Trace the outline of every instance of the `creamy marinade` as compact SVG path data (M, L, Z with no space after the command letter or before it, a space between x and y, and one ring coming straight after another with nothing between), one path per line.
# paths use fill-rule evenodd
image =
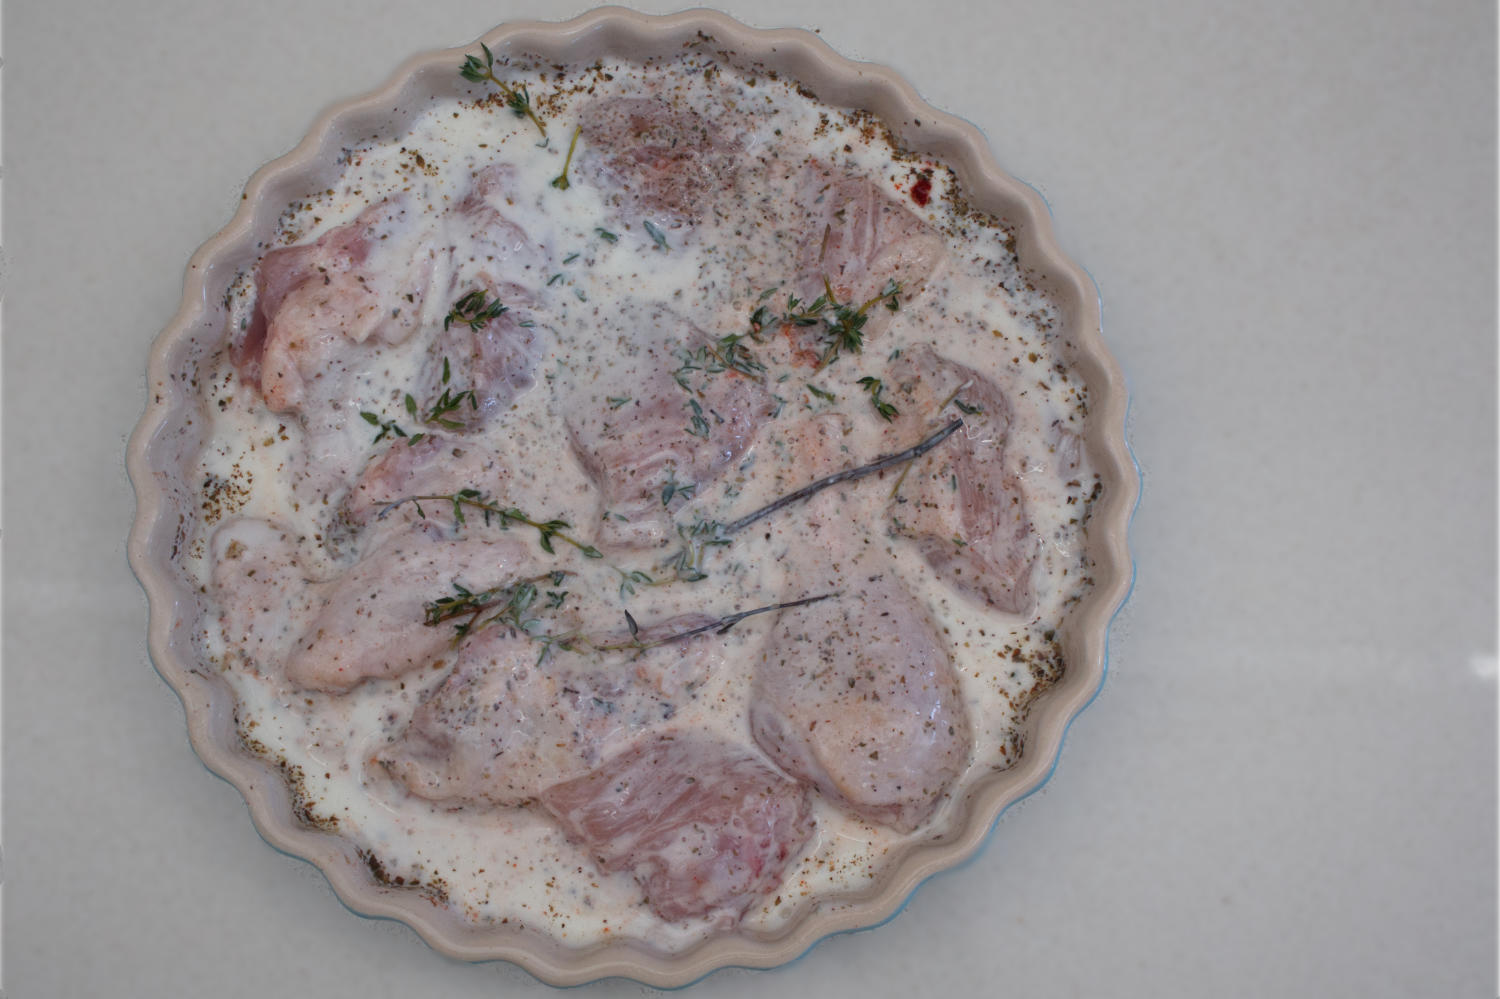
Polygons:
M1089 584L1081 542L1098 480L1080 453L1086 389L1064 363L1052 306L1019 273L1009 231L967 209L947 167L899 151L876 120L822 105L791 82L691 50L672 61L565 68L494 64L469 100L436 100L398 140L345 150L339 182L288 207L268 253L229 290L230 332L204 393L214 432L201 460L202 504L188 564L219 611L199 637L236 694L243 741L287 773L301 818L354 841L379 882L420 892L475 923L529 927L575 946L624 937L675 950L734 924L773 933L811 903L835 906L878 876L894 846L943 834L969 781L1015 764L1027 704L1064 669L1054 635ZM926 444L929 450L736 524L804 486ZM673 827L648 834L600 831L601 815L636 808ZM649 776L679 781L665 798L630 799Z

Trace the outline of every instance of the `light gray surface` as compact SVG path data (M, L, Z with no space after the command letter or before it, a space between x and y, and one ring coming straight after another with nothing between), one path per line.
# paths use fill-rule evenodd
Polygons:
M1495 17L1492 3L1310 3L872 3L764 0L722 5L752 25L817 27L838 51L899 68L929 100L980 125L1004 165L1048 196L1062 244L1100 283L1107 336L1134 389L1130 432L1146 481L1133 535L1139 581L1113 632L1111 672L1101 696L1074 726L1052 784L1005 815L986 850L960 871L934 879L883 929L828 940L787 970L719 972L694 994L1145 996L1495 996L1495 974ZM230 217L249 172L290 147L326 103L374 87L411 51L463 43L504 19L569 17L582 3L183 1L145 5L33 0L5 6L4 679L4 982L7 995L515 996L549 991L509 965L465 966L434 955L408 930L342 910L318 872L260 842L235 791L196 763L179 706L145 655L145 601L124 563L133 502L121 461L126 437L143 409L146 347L174 312L187 256ZM637 994L616 981L586 992Z

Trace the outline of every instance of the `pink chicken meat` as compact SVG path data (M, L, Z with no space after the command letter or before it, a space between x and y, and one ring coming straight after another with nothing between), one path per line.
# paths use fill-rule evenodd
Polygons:
M629 872L638 881L652 910L663 920L674 921L721 912L731 923L752 903L780 883L788 865L812 831L811 811L806 787L785 777L742 748L702 736L684 734L651 739L610 759L590 774L548 788L541 796L541 805L557 820L568 837L588 849L604 870Z
M891 388L903 414L942 412L943 417L962 417L965 426L949 443L913 464L903 478L888 511L894 531L916 543L928 563L948 584L998 610L1025 615L1033 604L1031 574L1037 551L1020 480L1007 463L1006 445L1012 411L997 385L976 371L947 360L928 348L918 348L903 356L891 370ZM903 417L894 422L888 436L893 442L916 431L918 424Z
M437 802L515 806L532 801L547 787L590 771L607 754L668 722L721 662L717 643L707 637L656 647L637 656L621 652L595 656L563 649L548 650L534 638L504 627L489 627L462 644L449 677L419 705L404 733L380 760L414 795ZM705 621L689 615L639 632L640 641L691 629ZM608 634L599 644L615 644L630 636Z
M755 668L748 720L755 742L787 773L812 783L826 799L869 820L907 832L935 813L952 783L968 764L971 741L967 710L945 643L927 611L871 549L856 542L845 512L857 486L829 488L812 498L805 511L806 527L799 544L785 555L797 589L789 597L841 591L837 597L779 613ZM786 442L811 481L840 469L844 418L825 414L787 431Z
M696 487L700 492L739 461L751 447L757 432L773 409L771 396L760 380L731 370L708 378L686 378L686 387L674 377L687 355L707 341L707 335L657 306L640 312L641 346L648 359L644 378L605 373L595 381L570 387L563 401L564 418L574 452L601 492L601 542L616 548L646 548L664 544L671 539L671 515L681 507L688 492L677 487Z

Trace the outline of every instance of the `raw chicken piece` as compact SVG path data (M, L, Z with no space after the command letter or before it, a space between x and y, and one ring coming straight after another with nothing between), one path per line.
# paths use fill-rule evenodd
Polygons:
M442 217L418 217L401 193L372 205L348 223L328 231L312 243L270 250L256 269L256 302L244 337L232 345L233 360L247 378L259 386L272 412L297 412L315 401L331 404L343 390L340 376L359 367L350 347L372 340L396 345L430 322L423 308L435 308L439 317L468 290L481 290L504 300L530 304L531 291L542 286L546 253L496 207L512 194L515 168L499 164L479 172L468 195ZM531 334L517 328L515 317L497 323L480 345L450 360L467 385L478 385L481 396L502 394L488 387L507 385L519 378L517 353L527 354Z
M730 370L691 379L692 389L684 389L672 376L682 363L681 352L708 342L707 335L659 310L642 322L643 340L665 325L682 334L680 338L656 337L642 349L634 365L611 368L596 382L565 387L562 408L572 447L584 468L601 490L604 515L600 535L601 544L617 548L642 548L662 545L670 541L671 515L685 502L681 491L674 489L666 500L668 485L697 486L699 492L741 460L773 408L771 396L759 380Z
M426 362L412 390L422 415L433 414L433 425L451 433L466 433L483 427L488 421L509 408L514 401L535 384L535 370L542 352L532 329L519 325L531 315L508 307L504 313L475 329L460 321L434 333ZM454 405L437 410L445 395Z
M679 706L722 663L718 643L708 636L653 648L636 657L620 653L587 656L557 648L546 654L536 638L491 625L462 644L455 670L416 710L408 728L381 760L414 795L433 801L513 806L533 800L550 785L585 774L610 752L616 751L673 717ZM638 632L641 641L686 631L707 621L702 617L684 617ZM601 637L601 644L614 644L627 635Z
M549 255L548 250L505 214L502 207L519 196L517 167L504 163L496 163L479 170L474 176L471 189L456 207L449 227L455 271L471 275L475 281L508 303L534 305L538 289L542 288L548 275L544 273Z
M967 764L971 741L967 713L947 649L925 609L889 575L870 575L836 599L782 612L774 626L753 683L750 724L755 741L785 772L813 783L820 793L841 807L904 832L921 824L936 810L950 785Z
M281 526L265 520L242 518L223 523L213 534L211 591L215 604L222 609L219 621L226 643L252 666L263 671L281 660L313 614L317 592L302 566L297 539Z
M925 607L899 583L864 525L871 483L826 488L793 514L802 524L784 558L788 578L797 581L787 599L837 591L838 597L779 613L755 668L749 713L752 737L774 762L792 776L809 781L831 802L872 821L909 831L930 817L968 761L971 742L967 711L947 647ZM825 413L785 428L784 441L797 467L812 481L856 463L844 450L849 418Z
M731 922L781 882L787 866L811 833L812 823L806 787L783 777L743 749L701 736L681 735L652 740L612 758L586 776L547 789L541 796L542 806L556 818L570 839L586 847L606 872L629 871L642 886L649 906L662 920L675 921L718 913Z
M594 101L582 113L578 174L600 187L629 220L650 219L662 229L699 222L711 211L716 199L734 196L740 148L739 141L724 135L719 125L695 111L657 97L617 97Z
M451 629L424 625L426 603L452 593L452 583L522 577L532 570L533 550L510 538L490 539L468 536L446 541L429 525L416 525L404 534L393 537L344 574L321 587L321 605L285 663L286 676L297 687L334 692L345 691L370 678L386 679L451 660Z
M935 229L864 176L846 176L827 164L807 164L798 182L795 209L799 216L785 223L791 231L803 234L796 251L794 291L804 308L831 289L837 302L856 310L866 306L863 333L866 338L880 334L893 314L881 297L892 281L900 288L896 299L902 308L918 296L946 258L943 239ZM793 327L789 331L794 343L811 359L821 358L826 350L821 327Z
M1020 481L1006 463L1005 445L1011 417L1010 407L997 385L974 370L942 358L926 347L907 352L891 369L889 379L892 400L902 412L887 434L893 441L920 432L920 421L961 416L965 427L950 441L910 466L888 511L895 531L916 541L926 561L951 585L1003 612L1028 614L1035 600L1030 579L1037 552Z
M352 221L327 232L312 243L268 251L256 271L257 296L245 334L230 349L241 375L259 387L270 411L297 415L305 435L291 478L303 502L325 502L344 490L370 442L361 413L399 415L401 392L371 376L383 366L382 354L417 336L416 350L426 357L409 393L421 421L434 411L445 391L462 403L431 427L461 431L482 423L532 385L539 350L519 308L533 299L528 289L542 286L545 252L497 208L507 197L514 170L505 167L482 170L466 198L440 214L419 214L400 193L369 207ZM475 328L462 321L443 329L443 319L456 302L470 292L507 301L517 306ZM397 417L411 431L425 430L404 414Z
M399 344L417 328L420 305L432 276L432 260L426 254L390 253L387 244L398 243L417 222L409 216L403 196L395 196L369 207L352 221L327 232L311 244L272 250L264 256L256 275L257 299L245 337L233 347L234 359L247 378L257 383L272 412L299 412L309 401L310 392L325 399L339 392L331 387L341 383L358 364L350 364L349 348L371 339ZM325 379L329 386L312 387Z
M419 503L407 503L390 510L390 504L407 497L451 494L471 488L493 496L502 493L510 472L490 448L437 434L426 434L418 440L396 439L380 456L369 463L339 507L330 538L342 546L346 536L366 530L375 525L387 525L394 530L404 530L411 523L431 518L451 517L451 504L440 500Z
M529 311L546 279L547 252L499 208L517 195L517 169L509 164L493 164L476 173L472 189L447 219L453 277L446 287L444 305L449 308L470 293L482 293L487 304L498 299L506 310L499 316L474 325L459 319L436 325L427 360L413 390L424 413L430 411L446 390L454 398L472 390L472 405L468 400L441 416L453 425L439 424L448 430L457 432L481 426L535 384L535 369L542 352L531 326L532 315Z

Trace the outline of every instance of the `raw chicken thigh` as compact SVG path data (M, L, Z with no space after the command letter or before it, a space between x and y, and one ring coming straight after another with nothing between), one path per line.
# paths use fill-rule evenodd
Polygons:
M449 678L418 706L407 730L381 760L414 794L432 801L496 805L525 804L549 786L585 773L610 752L617 751L666 722L722 662L717 643L707 636L633 653L628 649L604 654L551 647L508 627L490 626L463 644ZM704 620L687 616L636 634L640 642L691 629ZM615 646L632 635L602 635L597 644Z
M653 911L668 922L723 911L732 922L753 902L780 883L788 863L812 831L811 814L806 787L786 778L740 747L702 736L682 734L654 739L610 759L590 774L545 790L540 802L572 839L584 845L606 871L628 871L638 880Z
M731 371L703 379L689 379L687 388L672 374L682 366L682 356L706 342L706 334L657 307L636 313L646 375L634 376L626 369L600 372L598 379L564 388L562 410L574 452L599 488L602 501L600 542L616 548L646 548L666 544L672 537L671 515L683 504L682 491L666 486L697 486L700 491L744 456L773 407L770 394L758 379Z
M1007 465L1006 445L1010 424L1010 407L997 386L974 370L944 359L928 348L919 348L903 356L892 369L890 383L902 413L932 413L940 408L945 417L961 417L965 425L958 435L911 466L888 511L895 531L915 541L927 561L947 583L1000 611L1028 614L1033 602L1031 573L1037 549L1019 479ZM888 436L910 435L916 426L913 420L897 419Z

